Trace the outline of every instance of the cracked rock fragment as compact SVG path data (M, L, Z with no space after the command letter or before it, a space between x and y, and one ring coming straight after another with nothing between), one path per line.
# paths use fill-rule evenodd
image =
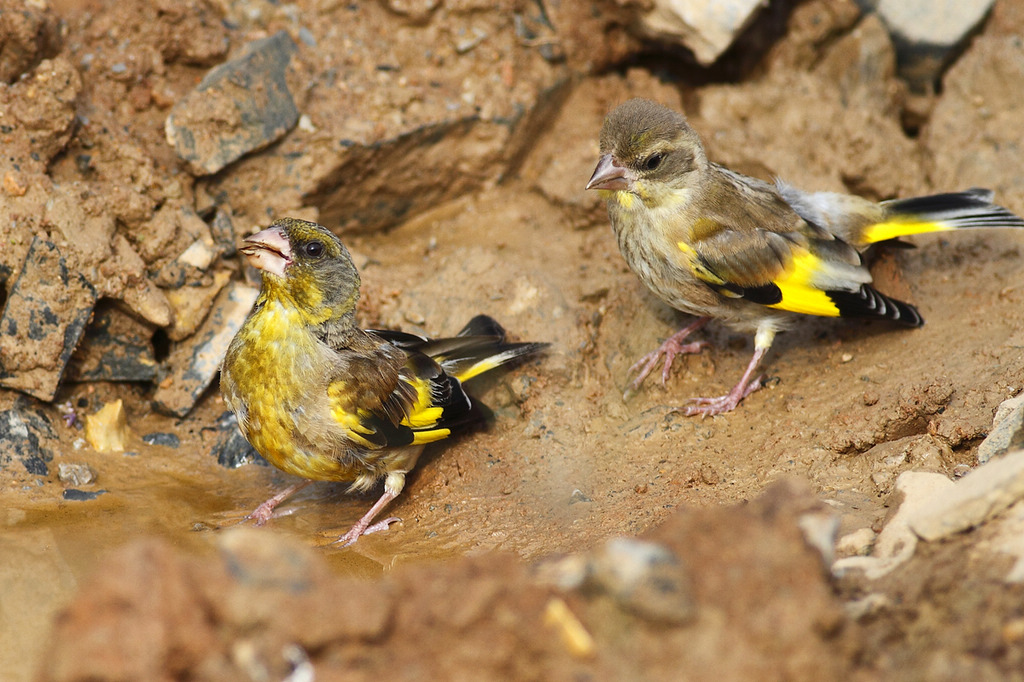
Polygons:
M64 256L53 242L34 237L18 277L14 284L0 320L0 386L18 390L44 401L52 401L65 369L88 323L97 299L96 290L81 273L70 271Z

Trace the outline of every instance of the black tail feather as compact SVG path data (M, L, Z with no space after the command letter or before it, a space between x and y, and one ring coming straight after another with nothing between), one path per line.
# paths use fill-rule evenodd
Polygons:
M923 325L924 320L914 306L891 298L878 291L869 285L863 284L858 291L827 291L826 293L835 304L839 310L841 317L854 317L887 319L906 326L917 327Z
M504 339L506 333L504 329L498 322L488 315L482 314L478 314L469 321L457 335L458 337L473 336L489 336L496 337L500 340Z
M973 188L963 192L948 193L882 202L888 214L896 216L905 216L937 221L956 228L984 228L1013 227L1024 228L1024 220L1009 210L992 202L994 196L992 191L979 188Z

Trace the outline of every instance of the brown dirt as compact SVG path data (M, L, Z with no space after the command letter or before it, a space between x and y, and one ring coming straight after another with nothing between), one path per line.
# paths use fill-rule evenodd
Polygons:
M302 24L322 43L346 15L347 2L246 3L60 0L33 20L40 37L31 75L0 89L0 103L19 123L3 137L0 272L7 296L34 234L53 240L108 305L131 313L131 335L187 344L196 325L173 317L184 305L166 292L188 285L212 300L239 263L224 252L207 271L174 261L192 242L211 239L204 209L220 201L232 210L238 236L279 215L328 216L354 253L363 277L362 322L433 334L451 333L478 311L494 315L518 339L551 341L549 353L474 388L497 415L491 428L430 448L392 511L404 521L345 550L309 547L336 537L372 503L332 485L314 485L284 507L293 512L243 536L223 531L289 480L269 467L222 468L210 454L224 402L212 389L183 420L153 411L154 383L63 383L52 405L0 390L0 410L31 408L51 421L39 430L45 474L0 451L1 678L18 679L249 679L260 670L285 677L284 646L297 645L326 679L609 679L816 679L1019 679L1024 628L1019 585L1005 584L1005 560L967 558L979 531L923 550L884 580L834 579L797 531L798 520L826 506L838 515L840 533L883 525L898 474L921 469L958 477L970 468L998 404L1024 387L1024 280L1019 233L973 233L913 238L916 248L883 255L875 266L880 288L916 303L929 323L917 330L813 320L779 338L767 363L769 382L733 413L702 421L669 411L688 396L722 394L737 380L752 350L751 339L712 326L713 350L681 359L665 387L652 380L628 403L621 398L631 363L678 328L683 320L644 291L618 254L597 198L581 191L596 160L596 140L603 116L618 101L640 93L685 109L717 160L762 178L778 174L807 189L852 191L879 198L981 186L994 188L1001 204L1024 214L1020 157L1024 12L1005 0L944 79L942 95L913 107L926 121L916 137L904 131L908 97L893 73L891 44L874 19L858 20L853 4L811 0L792 9L788 31L737 84L655 62L621 72L593 73L634 48L613 20L629 3L564 3L562 22L609 31L607 44L591 53L580 29L564 40L567 61L552 72L527 59L509 102L548 85L560 92L526 139L488 129L446 128L469 165L436 177L436 205L388 226L345 216L336 200L322 194L349 165L317 177L329 139L300 131L208 179L192 178L164 140L164 118L210 68L247 40ZM553 556L596 553L608 537L640 534L671 548L684 564L697 615L673 626L632 612L599 590L557 588L542 576ZM472 24L475 3L443 3L463 12L430 18L434 3L395 1L368 9L378 39L394 26L446 44L457 28ZM127 453L96 453L62 419L65 401L81 416L116 398L124 399L131 433ZM558 637L566 623L543 626L551 601L564 600L597 644L586 656ZM420 83L400 85L384 70L373 93L381 110L417 111ZM95 500L65 501L60 462L89 464L98 474ZM336 44L307 56L290 78L321 84L349 48ZM398 147L354 159L365 164L398 164L388 182L423 184ZM338 89L320 88L307 99L318 131L351 95ZM885 602L858 621L842 606L875 593ZM177 434L181 446L148 445L140 437L157 431ZM237 16L263 18L230 30L220 18L229 4ZM427 65L445 83L453 79L441 60ZM56 16L65 20L59 50L51 41ZM303 583L294 601L276 579ZM374 202L349 188L361 211ZM445 165L427 153L409 163ZM419 58L395 52L395 64Z

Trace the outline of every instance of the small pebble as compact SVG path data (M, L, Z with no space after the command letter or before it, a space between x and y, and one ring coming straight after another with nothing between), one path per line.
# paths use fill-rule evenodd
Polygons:
M85 491L72 488L65 489L62 496L64 500L71 501L85 501L92 500L107 492L105 489L96 491Z
M866 556L870 553L875 541L877 534L870 528L865 527L852 532L839 539L836 545L836 549L838 554L843 557L852 556Z
M180 439L176 435L172 433L154 432L143 436L142 439L145 443L152 445L156 445L173 448L178 448L180 445Z
M95 482L97 476L95 471L88 464L63 462L59 464L58 473L59 480L63 483L78 486L88 485Z
M592 502L592 499L590 498L579 489L575 489L571 494L569 500L570 505L582 502Z
M105 405L95 414L85 416L85 438L96 452L123 452L128 438L128 428L122 400L118 399Z

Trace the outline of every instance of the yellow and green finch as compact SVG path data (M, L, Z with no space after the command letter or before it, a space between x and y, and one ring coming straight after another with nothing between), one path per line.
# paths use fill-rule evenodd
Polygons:
M381 510L403 491L406 473L413 468L424 445L447 437L475 423L483 413L464 391L463 383L487 371L543 348L546 344L504 342L504 330L491 318L481 315L474 317L456 337L434 340L396 331L364 330L356 325L355 314L361 279L344 244L325 227L289 217L246 239L240 249L263 276L261 291L255 305L229 347L222 367L221 389L243 435L266 460L287 473L306 479L266 501L249 516L259 525L269 519L277 503L314 480L351 482L350 490L365 491L384 479L384 493L366 514L338 541L346 545L369 533L385 529L395 518L372 523Z
M708 160L702 142L683 115L649 100L631 99L607 115L600 134L600 159L586 189L596 189L607 201L609 218L621 252L631 269L654 294L671 307L698 317L631 368L639 373L630 386L635 391L664 354L663 383L677 354L698 352L705 342L685 342L689 336L714 318L738 330L754 333L754 354L737 385L723 397L693 399L682 411L688 414L713 415L729 411L762 384L757 369L778 331L789 328L801 315L880 318L912 327L924 323L915 306L894 300L874 289L861 253L872 244L913 234L976 227L1024 227L1024 220L992 202L992 192L980 189L878 203L857 196L828 192L805 192L778 180L773 184L739 174Z

